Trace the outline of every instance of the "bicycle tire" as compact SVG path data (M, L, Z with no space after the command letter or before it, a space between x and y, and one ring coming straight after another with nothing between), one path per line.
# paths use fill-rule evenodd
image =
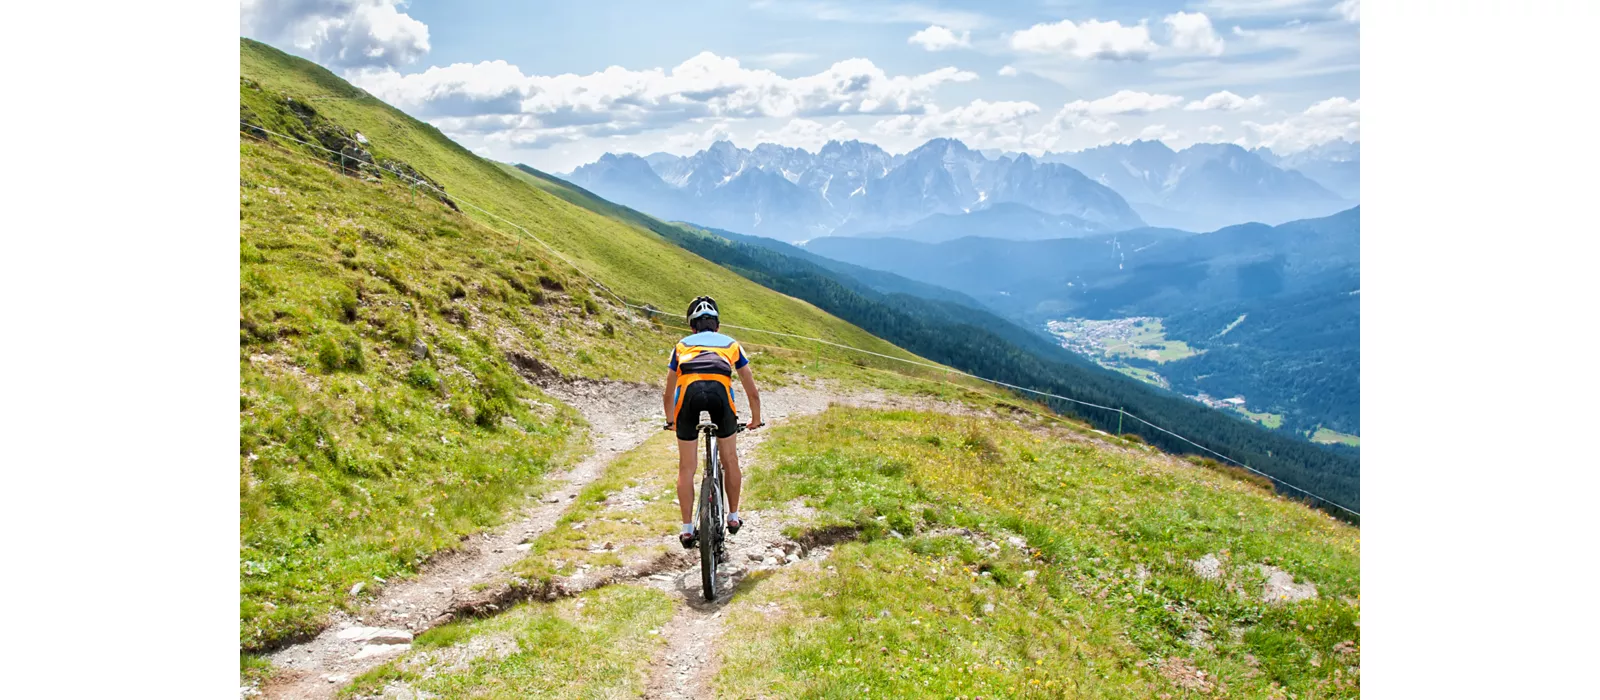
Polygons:
M711 441L706 439L706 462L701 490L701 501L699 524L700 531L699 546L700 552L703 596L706 601L714 601L718 594L716 582L717 552L719 548L717 522L720 499L717 487L713 478L716 465L711 461L716 459Z

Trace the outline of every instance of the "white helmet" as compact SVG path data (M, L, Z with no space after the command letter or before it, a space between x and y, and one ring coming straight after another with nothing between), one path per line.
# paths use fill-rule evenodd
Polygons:
M691 322L695 319L705 316L709 316L715 318L719 316L717 305L715 300L709 296L702 296L695 299L689 306L687 314L687 320Z

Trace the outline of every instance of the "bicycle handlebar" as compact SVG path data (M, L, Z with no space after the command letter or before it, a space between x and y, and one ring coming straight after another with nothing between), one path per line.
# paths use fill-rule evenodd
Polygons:
M735 433L742 432L747 428L748 423L744 422L738 422L736 425L736 429ZM670 430L674 429L675 423L667 423L662 426L662 430ZM765 424L765 422L757 424L757 428Z

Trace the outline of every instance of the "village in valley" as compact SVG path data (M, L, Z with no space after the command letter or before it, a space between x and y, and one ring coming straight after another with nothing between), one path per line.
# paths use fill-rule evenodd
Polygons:
M1046 328L1062 347L1092 359L1101 366L1136 378L1164 389L1172 389L1167 379L1147 365L1159 365L1197 355L1205 351L1192 348L1183 341L1165 338L1161 319L1154 317L1130 317L1106 320L1071 318L1047 321ZM1217 398L1203 393L1185 396L1212 408L1232 411L1271 428L1277 428L1281 423L1281 416L1249 411L1244 396Z

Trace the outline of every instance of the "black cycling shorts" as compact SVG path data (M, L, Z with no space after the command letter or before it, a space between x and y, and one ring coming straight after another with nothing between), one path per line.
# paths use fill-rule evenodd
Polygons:
M716 381L700 380L691 383L682 389L685 393L678 413L675 419L675 431L678 439L684 441L698 440L698 425L701 411L709 411L710 419L717 425L716 434L717 438L727 438L737 433L737 418L734 408L730 403L729 390Z

